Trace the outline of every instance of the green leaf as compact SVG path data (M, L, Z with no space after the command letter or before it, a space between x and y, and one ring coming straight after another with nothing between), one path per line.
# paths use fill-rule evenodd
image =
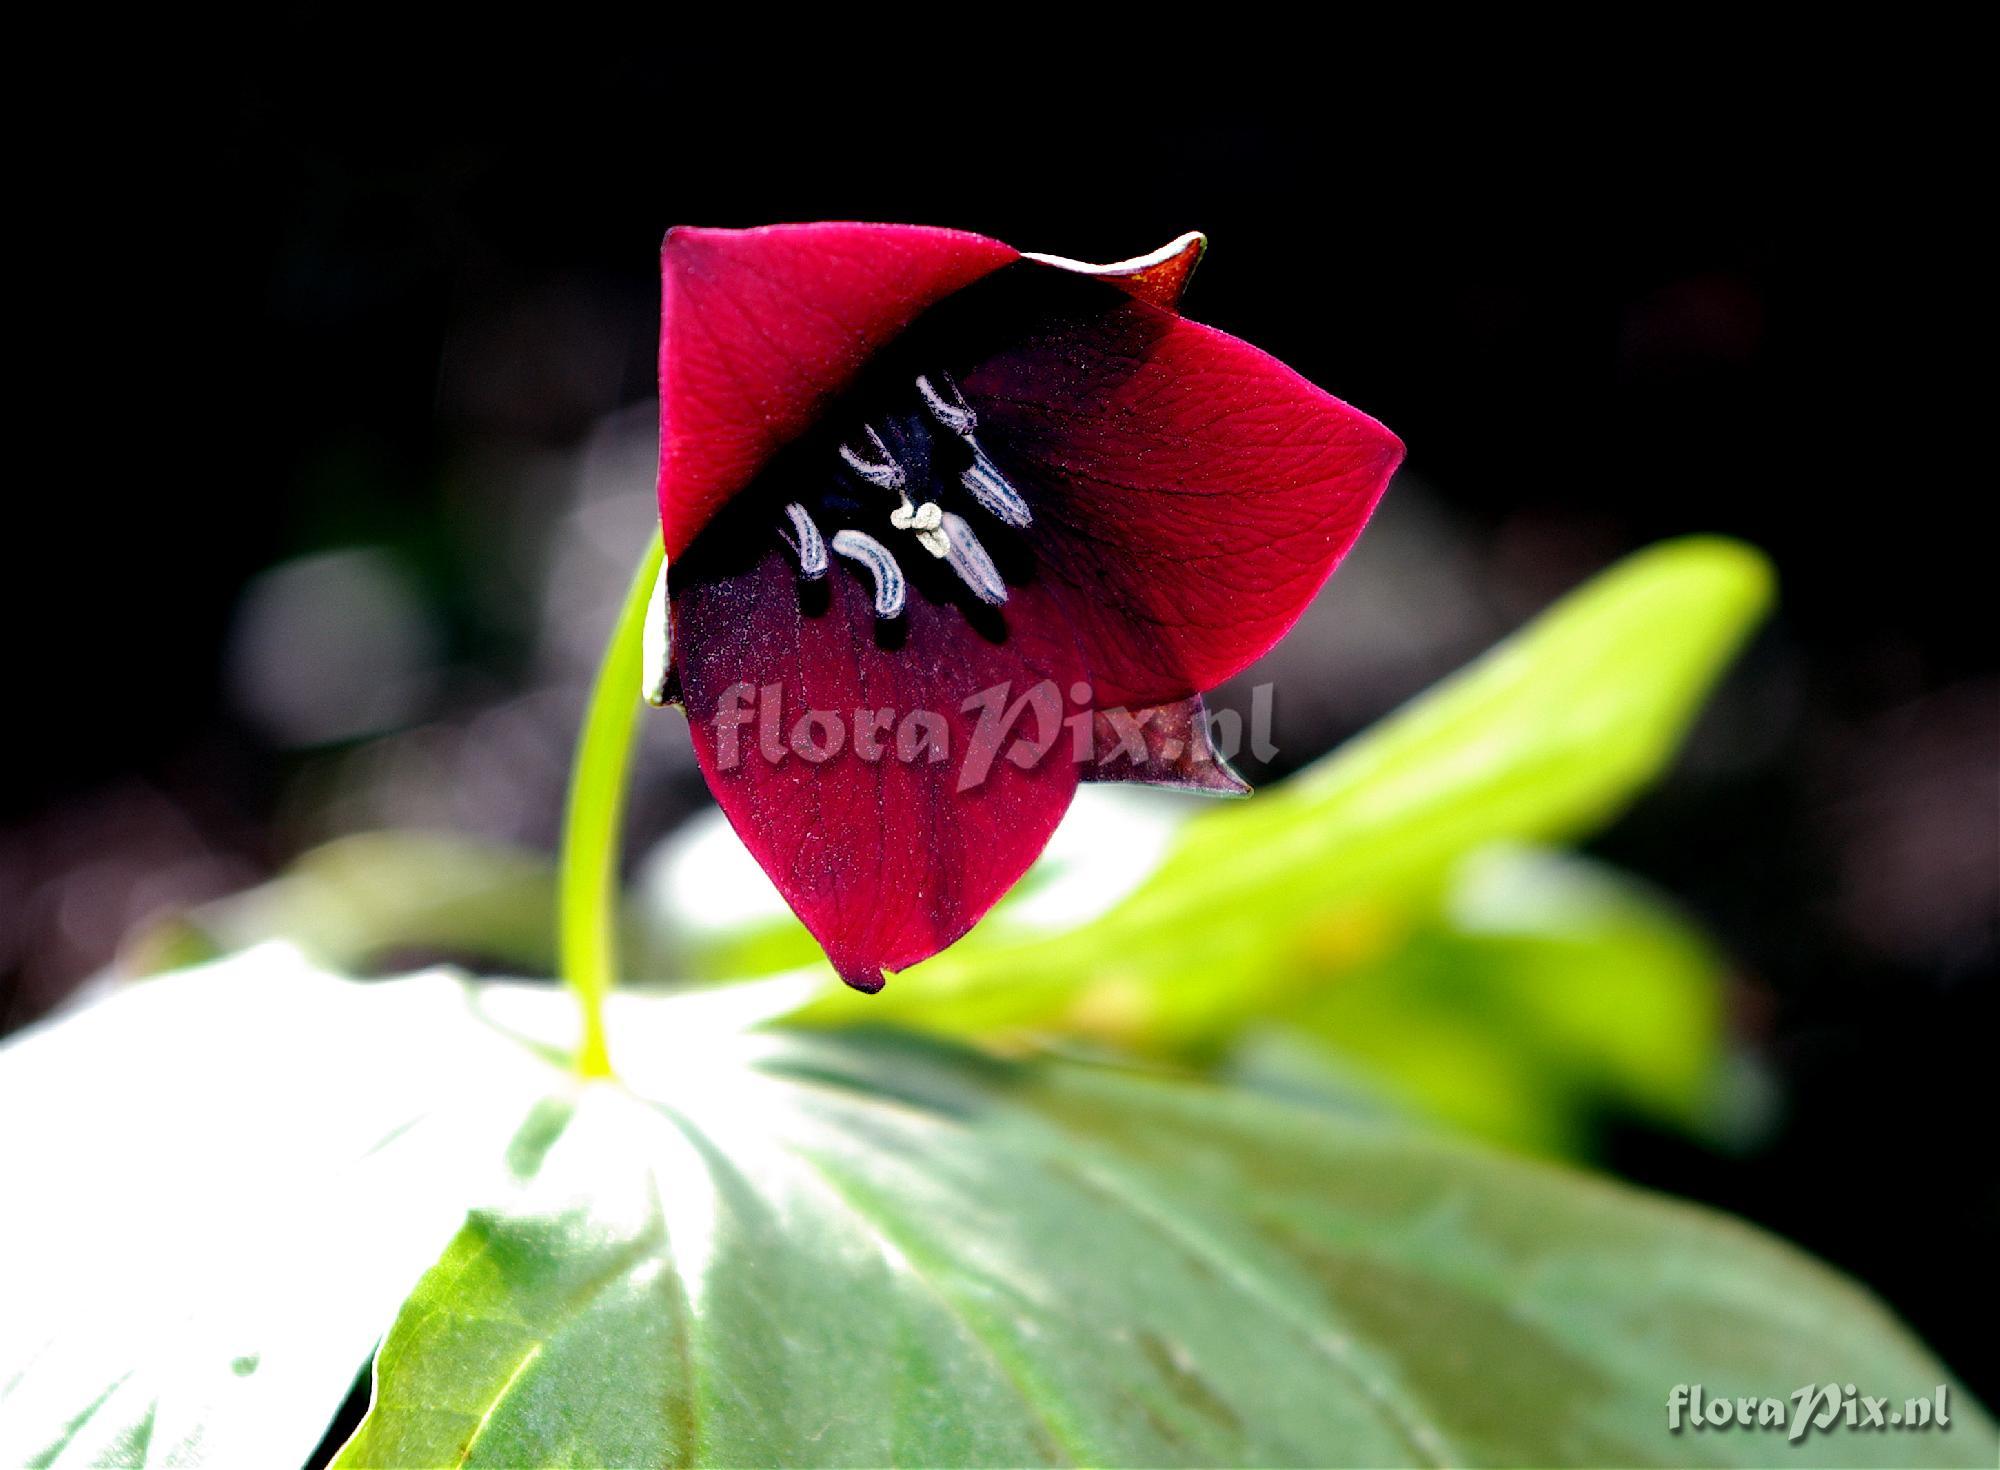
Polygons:
M1601 827L1662 771L1717 677L1772 600L1772 573L1759 553L1734 541L1696 538L1662 544L1629 558L1562 601L1479 661L1298 776L1245 802L1208 807L1182 827L1172 852L1139 890L1109 913L1074 932L1025 942L985 928L865 1003L826 990L803 1016L816 1024L892 1019L946 1032L980 1034L1017 1026L1060 1027L1139 1047L1211 1047L1249 1018L1267 1014L1297 992L1390 952L1455 862L1491 842L1566 842Z
M1413 1132L1160 1076L1044 1059L1004 1061L894 1034L771 1032L748 1024L790 1001L777 987L740 987L699 996L614 995L609 1020L624 1083L579 1081L542 1058L575 1038L573 1003L546 987L468 983L440 974L364 985L335 981L267 949L221 967L155 980L0 1051L0 1103L41 1127L9 1130L0 1166L14 1208L0 1286L0 1464L299 1463L429 1240L433 1259L379 1349L371 1412L340 1458L346 1466L993 1463L1195 1464L1608 1463L1991 1463L1996 1429L1878 1303L1835 1274L1741 1224L1590 1179ZM1775 1435L1668 1433L1665 1402L1676 1384L1772 1396L1830 1378L1900 1401L1951 1384L1952 1429L1928 1435L1832 1432L1799 1452ZM451 1195L476 1206L447 1244L437 1218Z
M1497 844L1472 855L1453 870L1444 891L1402 940L1383 954L1346 969L1335 983L1300 987L1299 999L1273 1021L1337 1054L1322 1063L1341 1072L1343 1082L1499 1142L1554 1153L1584 1152L1593 1122L1610 1110L1732 1143L1752 1126L1754 1095L1732 1085L1741 1080L1725 1048L1724 971L1712 947L1666 900L1624 874L1572 854ZM1237 1072L1251 1075L1304 1060L1273 1045L1269 1026L1256 1030L1238 1050Z
M615 1029L647 1063L629 1089L592 1088L518 1194L476 1213L400 1316L378 1360L378 1402L341 1464L1280 1464L1769 1462L1774 1446L1749 1437L1688 1442L1666 1432L1665 1397L1681 1381L1775 1396L1835 1373L1901 1398L1932 1391L1944 1374L1863 1293L1744 1227L1573 1175L1523 1166L1405 1130L1314 1115L1178 1081L1047 1061L1002 1063L903 1038L676 1035L671 1005ZM1814 1446L1825 1462L1891 1459L1908 1447L1856 1435ZM1991 1427L1968 1417L1964 1438L1921 1445L1923 1454L1973 1459L1993 1449Z
M416 951L487 961L512 973L546 973L554 969L557 889L554 867L547 858L528 850L447 833L395 829L351 834L310 849L266 883L194 909L140 934L126 955L126 969L142 975L191 965L277 939L296 946L317 963L339 972L365 971ZM641 916L631 916L621 932L632 974L659 974L665 968L663 939Z

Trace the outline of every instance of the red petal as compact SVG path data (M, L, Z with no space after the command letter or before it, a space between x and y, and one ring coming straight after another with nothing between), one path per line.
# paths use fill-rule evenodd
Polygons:
M1084 671L1065 618L1037 588L1018 588L1006 606L1004 642L981 636L956 604L932 602L912 589L899 624L877 624L867 579L838 561L822 581L802 590L775 537L773 550L738 575L692 582L675 592L676 657L697 758L731 824L850 985L878 990L884 970L913 965L959 938L1018 879L1044 847L1075 791L1070 693ZM945 725L948 759L903 758L894 737L913 711L933 711ZM809 710L838 718L844 732L837 753L819 762L800 757L792 739ZM1032 701L1004 726L997 706L983 741L980 712L963 706L984 691L1005 688L1008 704L1035 689L1053 723L1043 727ZM893 711L880 759L868 761L856 750L856 709ZM1009 757L1017 737L1050 741L1025 769ZM803 732L809 750L832 742L825 723ZM768 726L761 717L759 691L776 684ZM751 701L740 726L717 714ZM902 646L885 650L883 636L901 629ZM767 759L766 742L783 757Z
M1015 342L986 357L962 379L979 416L981 443L1036 510L1030 540L1077 627L1100 706L1164 704L1216 686L1267 650L1290 628L1362 529L1404 451L1394 434L1253 346L1140 301L1107 295L1046 310Z
M1223 795L1247 795L1251 789L1212 746L1204 702L1199 695L1183 701L1136 710L1112 709L1095 713L1093 758L1080 773L1082 781L1129 782Z
M772 454L810 427L830 400L850 385L869 359L929 307L1018 256L1010 246L975 234L929 227L823 223L726 230L679 227L669 232L662 249L660 505L668 557L676 560L722 504L750 481Z

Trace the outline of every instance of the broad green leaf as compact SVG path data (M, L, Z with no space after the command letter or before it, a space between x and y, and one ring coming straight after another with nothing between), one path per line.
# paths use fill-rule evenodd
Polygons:
M687 1036L667 1003L615 1029L643 1065L620 1087L586 1091L517 1193L477 1212L404 1310L378 1358L377 1404L341 1464L1034 1464L1768 1463L1776 1446L1750 1437L1677 1438L1666 1431L1665 1397L1681 1381L1777 1395L1834 1373L1902 1398L1931 1392L1944 1375L1865 1294L1743 1226L1567 1173L1528 1167L1407 1130L1300 1111L1170 1079L1047 1061L1005 1063L891 1036ZM1918 1447L1945 1460L1989 1455L1994 1433L1963 1399L1966 1433ZM1908 1445L1856 1435L1812 1447L1824 1463L1895 1459Z
M1814 1463L1990 1463L1995 1427L1876 1301L1828 1270L1734 1221L1394 1125L1345 1118L1158 1075L1044 1059L1005 1061L890 1033L783 1033L750 1024L791 1002L781 986L613 999L611 1031L624 1082L579 1083L543 1058L574 1038L572 1006L550 988L426 977L361 984L331 980L267 950L210 970L158 979L0 1052L11 1117L30 1099L50 1141L0 1159L11 1197L42 1202L29 1237L8 1243L0 1333L0 1462L297 1464L329 1413L421 1230L400 1223L408 1196L475 1206L396 1316L377 1357L371 1413L340 1458L344 1465L1766 1463L1794 1452L1777 1436L1668 1433L1664 1405L1676 1383L1762 1396L1833 1378L1900 1401L1948 1385L1953 1428L1926 1436L1829 1433L1803 1452Z
M890 1019L955 1033L987 1033L1013 1026L1060 1027L1139 1047L1204 1047L1325 978L1380 960L1407 937L1419 906L1460 858L1492 842L1567 842L1602 825L1660 773L1720 672L1771 602L1771 570L1758 553L1736 542L1698 538L1662 544L1629 558L1562 601L1482 659L1298 776L1245 802L1208 806L1183 826L1166 860L1133 895L1104 916L1068 934L1028 940L981 930L866 1003L825 991L803 1018L821 1024Z

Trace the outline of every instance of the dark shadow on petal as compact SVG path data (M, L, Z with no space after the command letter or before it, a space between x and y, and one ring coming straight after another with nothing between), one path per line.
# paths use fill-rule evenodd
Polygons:
M982 602L968 594L963 594L960 599L960 606L968 626L978 637L995 646L1005 646L1010 634L1004 608L997 608Z
M877 648L885 652L898 652L907 645L909 634L909 622L907 616L899 616L893 619L876 618L874 622L873 640Z

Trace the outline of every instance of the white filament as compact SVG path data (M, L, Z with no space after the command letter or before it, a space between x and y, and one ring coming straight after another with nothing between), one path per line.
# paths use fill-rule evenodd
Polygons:
M825 574L829 564L826 545L815 523L803 505L793 502L784 507L794 529L795 537L789 536L783 537L798 557L801 575L808 581L817 580Z
M903 468L892 456L873 426L865 426L864 431L878 458L872 460L864 459L845 443L838 446L838 454L845 464L862 479L879 488L900 492L907 481Z
M1032 522L1032 515L1025 501L975 443L973 448L974 462L962 474L961 483L981 506L1003 524L1019 529L1027 528Z
M974 437L978 418L951 375L940 373L939 380L946 391L941 393L928 377L920 374L914 382L934 419L960 437L973 455L973 464L961 475L963 485L990 514L1013 528L1026 528L1033 518L1024 500L987 456Z
M867 568L873 577L875 590L874 608L878 617L891 620L902 613L905 597L905 581L899 565L890 551L868 534L844 528L833 535L831 545L834 552Z
M1007 586L970 524L963 517L947 512L942 517L942 534L947 541L946 561L981 601L996 606L1004 604L1008 596Z
M949 391L949 398L940 393L927 376L918 374L915 384L927 407L940 424L963 437L970 437L977 425L977 417L952 378L947 374L940 374L940 379Z

